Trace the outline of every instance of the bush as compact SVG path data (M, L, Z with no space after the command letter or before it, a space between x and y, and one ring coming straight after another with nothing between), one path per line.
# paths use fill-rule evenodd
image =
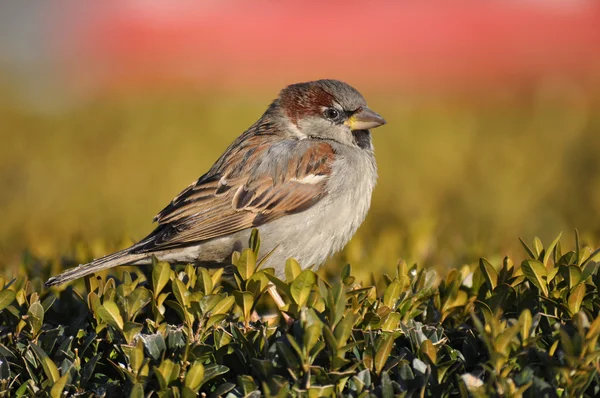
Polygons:
M343 269L339 281L330 284L293 260L287 260L285 282L274 277L272 269L263 269L257 261L260 243L255 233L247 250L234 256L232 273L189 266L173 269L167 263L155 262L150 270L123 271L121 279L89 277L73 286L44 290L41 277L0 280L0 396L128 395L132 397L253 396L434 396L597 396L600 392L598 339L600 335L598 254L576 242L574 251L563 252L559 237L545 249L537 237L532 246L523 245L528 257L518 265L508 258L498 265L481 258L478 268L452 269L442 279L436 272L400 261L394 274L372 279L372 286L357 283L348 265ZM281 312L276 309L266 293L271 281L286 300Z

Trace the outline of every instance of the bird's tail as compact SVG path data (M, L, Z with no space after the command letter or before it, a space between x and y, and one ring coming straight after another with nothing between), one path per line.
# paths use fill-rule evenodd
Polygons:
M131 264L139 261L148 258L148 254L132 254L131 251L132 247L124 250L96 259L89 263L80 265L70 269L56 276L52 277L46 281L45 286L50 286L63 284L71 281L102 270L107 269L121 265Z

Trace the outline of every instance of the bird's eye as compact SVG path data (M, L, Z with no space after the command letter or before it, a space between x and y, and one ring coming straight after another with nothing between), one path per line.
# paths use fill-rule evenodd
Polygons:
M339 116L339 111L334 108L328 108L324 111L324 116L328 119L332 119L330 120L337 119Z

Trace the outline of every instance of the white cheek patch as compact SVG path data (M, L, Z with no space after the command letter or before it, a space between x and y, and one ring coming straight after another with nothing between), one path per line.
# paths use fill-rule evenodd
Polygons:
M324 180L327 176L323 175L320 175L310 174L300 179L293 178L291 181L297 182L303 184L315 185Z
M294 123L289 122L288 125L288 130L294 134L294 136L301 140L308 138L308 136L301 131Z

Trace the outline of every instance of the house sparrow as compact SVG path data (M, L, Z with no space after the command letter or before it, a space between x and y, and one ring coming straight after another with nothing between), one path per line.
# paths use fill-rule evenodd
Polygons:
M363 97L355 88L336 80L320 80L290 85L282 90L260 119L232 143L210 170L173 199L154 219L159 225L147 237L131 247L68 270L48 280L45 286L58 285L114 266L150 264L153 256L170 263L190 263L210 267L229 265L233 251L241 251L248 241L253 228L259 228L264 253L270 253L264 266L274 268L276 276L283 277L286 259L293 257L304 267L319 265L348 242L366 216L377 177L377 171L369 129L385 124L385 120L367 107Z

